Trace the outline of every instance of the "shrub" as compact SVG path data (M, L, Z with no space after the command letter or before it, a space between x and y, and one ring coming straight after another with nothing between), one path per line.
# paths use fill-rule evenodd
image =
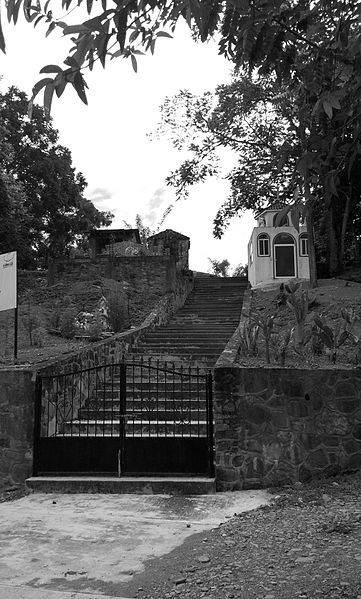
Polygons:
M27 314L23 316L22 321L24 327L29 337L29 341L31 346L36 345L34 342L34 335L35 331L41 327L41 321L39 313L30 308L29 305Z
M59 326L61 334L64 338L70 339L74 338L76 331L76 325L75 321L76 315L76 309L70 305L63 313L60 319L60 326Z
M129 321L128 310L124 300L124 297L113 292L107 299L108 303L108 318L111 329L116 333L120 332L124 330L130 325Z
M44 343L44 339L46 332L45 328L41 327L37 327L39 328L34 329L32 333L33 345L37 347L43 347Z

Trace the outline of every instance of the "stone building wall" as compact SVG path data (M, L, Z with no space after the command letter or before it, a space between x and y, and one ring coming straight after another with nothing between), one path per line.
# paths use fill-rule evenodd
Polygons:
M33 434L34 392L35 384L32 372L26 369L9 368L0 371L0 487L21 483L32 473L33 444Z
M175 289L177 277L175 257L169 256L111 256L104 255L93 258L56 259L49 267L49 276L48 280L51 285L60 282L65 275L68 280L80 281L97 279L102 277L109 278L128 283L133 289L145 292L150 295L155 294L162 295Z
M242 368L236 365L222 366L221 362L215 370L215 423L216 477L219 490L265 487L303 481L316 476L333 474L345 469L355 469L361 467L361 369L346 369L342 370L320 369Z

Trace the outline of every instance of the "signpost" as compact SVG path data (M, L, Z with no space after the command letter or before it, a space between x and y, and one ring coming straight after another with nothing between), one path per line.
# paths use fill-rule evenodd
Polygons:
M17 252L13 251L5 254L0 254L0 311L14 309L14 357L17 358L17 348L18 326L17 292Z

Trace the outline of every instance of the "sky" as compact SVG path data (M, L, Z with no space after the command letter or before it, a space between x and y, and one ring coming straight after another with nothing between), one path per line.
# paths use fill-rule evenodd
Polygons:
M133 70L129 60L115 60L108 63L104 71L100 65L85 77L88 84L88 107L83 104L72 89L66 90L60 100L54 99L52 109L53 124L59 131L60 142L71 150L75 168L83 173L88 183L86 195L100 210L111 210L115 216L112 227L123 228L124 220L134 226L137 212L141 215L145 224L155 229L166 207L175 202L175 192L165 184L166 176L181 163L181 154L172 147L168 139L150 139L149 134L154 132L160 119L160 107L166 96L172 96L182 89L187 89L196 94L215 89L218 84L228 82L231 77L231 64L219 55L215 41L204 44L194 42L186 25L178 26L174 39L163 38L158 40L155 55L139 57L137 74ZM228 194L230 184L223 178L214 178L192 187L188 200L176 202L172 211L160 229L171 228L189 236L191 240L190 266L193 270L208 271L210 258L221 260L227 258L233 267L247 262L247 243L254 225L253 215L249 212L234 220L220 241L212 236L213 218ZM68 49L68 41L56 31L46 38L40 24L35 31L32 26L20 20L16 26L4 24L7 52L0 55L0 90L14 84L29 94L35 82L41 78L39 71L46 64L62 64ZM225 155L225 172L235 158Z

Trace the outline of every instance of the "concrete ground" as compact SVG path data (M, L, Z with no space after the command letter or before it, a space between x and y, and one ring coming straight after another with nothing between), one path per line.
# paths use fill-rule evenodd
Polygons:
M267 491L241 491L230 493L196 496L144 495L68 495L34 494L13 502L0 504L0 599L102 599L127 596L121 592L137 573L142 572L147 561L166 554L182 544L188 536L214 528L237 513L254 509L269 502Z

